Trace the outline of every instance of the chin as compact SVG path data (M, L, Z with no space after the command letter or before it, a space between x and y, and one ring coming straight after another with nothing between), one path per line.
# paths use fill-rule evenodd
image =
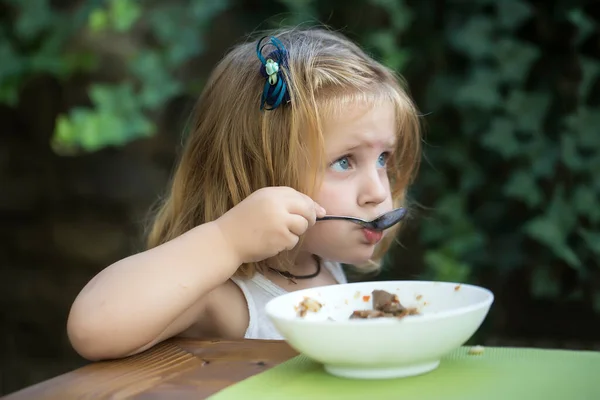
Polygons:
M343 251L329 252L322 255L322 257L329 260L352 265L359 265L366 264L370 260L374 253L375 247L373 246L368 246L362 245L351 249L344 249Z

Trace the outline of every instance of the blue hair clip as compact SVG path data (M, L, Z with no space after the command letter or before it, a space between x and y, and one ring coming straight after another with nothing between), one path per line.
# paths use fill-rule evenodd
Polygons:
M265 36L258 41L256 50L258 57L262 64L260 71L262 76L266 78L261 101L260 109L272 110L276 108L284 102L288 102L290 99L288 91L288 87L285 81L281 68L283 67L287 68L287 51L279 39L272 36L266 44L261 44L266 38ZM262 53L263 48L270 44L276 48L265 58ZM265 108L266 104L270 108Z

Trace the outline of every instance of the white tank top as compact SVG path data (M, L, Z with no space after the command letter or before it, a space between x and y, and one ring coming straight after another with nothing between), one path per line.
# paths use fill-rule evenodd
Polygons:
M247 303L249 314L249 324L244 336L247 339L283 340L283 338L272 324L265 312L264 309L269 300L289 292L272 282L260 273L256 273L253 278L247 279L235 277L230 278L240 288L244 295ZM347 279L343 270L341 264L326 261L322 261L322 265L329 271L338 283L347 283Z

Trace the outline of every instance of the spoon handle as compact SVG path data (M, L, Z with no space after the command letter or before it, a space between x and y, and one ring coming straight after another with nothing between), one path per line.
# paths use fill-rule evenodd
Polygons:
M353 222L364 226L369 223L365 221L358 218L350 217L346 216L342 216L326 215L326 216L319 218L317 218L317 221L330 220L343 220Z

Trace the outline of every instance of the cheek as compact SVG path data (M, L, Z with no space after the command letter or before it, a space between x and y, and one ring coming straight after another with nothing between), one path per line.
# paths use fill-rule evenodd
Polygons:
M315 197L315 201L325 208L328 215L337 215L348 211L348 204L352 204L352 199L351 194L346 191L343 186L329 183L324 183Z

